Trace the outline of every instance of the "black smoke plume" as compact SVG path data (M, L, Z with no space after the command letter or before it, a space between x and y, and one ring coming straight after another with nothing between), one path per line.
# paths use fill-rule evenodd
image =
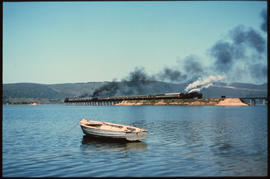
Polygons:
M257 32L251 28L246 28L241 25L234 28L234 29L229 32L229 41L219 40L210 50L210 55L215 58L214 65L214 69L220 72L228 72L232 70L237 63L245 63L249 60L252 64L256 61L260 60L265 54L266 48L266 42L264 38Z
M251 76L255 79L266 79L267 77L268 69L267 71L267 66L263 64L257 63L255 64L253 64L249 66L249 70L251 74Z
M114 81L113 82L109 82L109 83L104 85L97 89L93 92L92 97L101 96L108 96L106 95L110 96L116 93L119 88L119 83Z
M126 77L128 78L121 80L129 86L135 86L141 84L145 84L151 82L155 80L155 78L150 76L145 72L144 68L141 67L141 68L136 67L134 71L132 73L131 71L128 77Z
M200 61L199 57L192 55L185 57L183 66L187 77L187 81L193 81L205 75L206 75L205 69L200 62Z
M217 41L210 49L210 55L214 60L212 64L207 68L214 69L214 73L225 73L233 79L240 79L242 75L237 75L233 78L234 74L243 74L240 72L246 72L245 77L247 73L254 79L258 80L267 78L267 65L260 62L266 58L266 40L257 31L252 28L247 28L242 25L240 25L229 31L227 39ZM129 73L127 77L119 82L114 81L106 84L93 92L92 97L99 96L111 96L120 95L143 94L147 85L159 80L163 81L178 82L194 82L198 81L197 79L206 75L206 68L202 66L199 59L195 56L189 56L182 60L180 64L184 71L181 71L175 67L173 68L166 67L156 74L151 76L146 73L143 68L135 68L135 70ZM267 11L265 8L260 15L263 19L263 22L260 28L265 32L267 32Z
M168 80L172 82L178 81L176 82L179 82L185 80L187 77L187 75L183 74L183 73L176 69L171 69L167 67L165 67L162 72L161 72L156 76L158 76L158 80L159 78L162 82L164 80Z
M144 91L144 86L149 84L155 81L155 77L154 76L150 76L145 72L144 68L142 68L136 67L134 71L130 72L128 76L124 79L121 80L121 82L116 82L116 81L108 83L97 89L96 89L92 95L92 97L101 96L112 96L121 95L142 94Z
M97 89L96 89L92 95L92 97L103 96L114 96L121 95L144 94L146 86L152 83L156 82L160 80L162 81L166 80L171 82L175 82L175 81L179 82L185 80L187 77L187 75L181 73L179 70L166 67L160 72L155 75L150 76L145 72L144 68L142 68L136 67L134 71L130 72L128 76L125 78L121 80L121 82L115 82L108 83Z
M265 51L265 41L263 37L257 32L253 29L251 28L247 30L244 26L240 25L242 26L238 26L231 31L231 38L234 44L232 45L238 45L234 47L238 48L236 47L240 45L241 45L249 47L255 50L259 53L261 53Z
M234 55L235 51L233 47L230 43L222 41L218 41L211 49L211 54L216 60L214 63L215 69L221 72L228 72L230 69L233 63L234 58L235 54Z
M260 12L262 13L260 14L263 20L263 23L261 25L261 30L262 30L267 33L267 11L268 10L264 9Z
M121 85L121 89L118 90L121 90L123 94L128 94L126 95L135 94L140 94L144 93L144 86L149 84L155 81L155 77L153 76L149 76L142 67L140 68L136 67L134 71L132 72L130 72L129 76L125 79L122 80Z

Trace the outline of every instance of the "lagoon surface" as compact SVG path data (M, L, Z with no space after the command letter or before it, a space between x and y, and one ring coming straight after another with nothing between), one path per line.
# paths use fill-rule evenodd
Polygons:
M268 111L266 106L261 105L244 107L200 106L86 106L52 105L22 106L3 106L2 133L2 177L9 177L127 177L136 177L203 176L267 176L267 115ZM78 122L83 118L122 124L148 129L148 136L140 142L132 142L124 143L95 140L84 136Z

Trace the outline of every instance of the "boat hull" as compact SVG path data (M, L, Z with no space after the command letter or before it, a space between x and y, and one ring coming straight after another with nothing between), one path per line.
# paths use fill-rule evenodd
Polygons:
M81 125L81 126L83 133L89 136L96 137L108 138L115 139L131 141L136 141L144 139L146 136L147 138L147 130L142 130L138 132L122 131L118 131L106 130L98 129L93 127L89 127L84 125Z
M114 131L102 130L98 129L90 128L83 126L81 126L83 133L87 135L94 136L106 137L117 138L121 138L125 139L125 132L118 132Z

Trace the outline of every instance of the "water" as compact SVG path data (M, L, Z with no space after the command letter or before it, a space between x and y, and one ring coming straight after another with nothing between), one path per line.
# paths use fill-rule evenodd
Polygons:
M2 176L7 177L123 177L128 176L132 177L181 176L267 176L267 106L239 107L203 106L194 107L186 106L76 106L54 105L41 105L39 106L3 106L2 135ZM149 134L143 141L132 143L105 142L85 137L78 123L82 118L131 125L149 130Z

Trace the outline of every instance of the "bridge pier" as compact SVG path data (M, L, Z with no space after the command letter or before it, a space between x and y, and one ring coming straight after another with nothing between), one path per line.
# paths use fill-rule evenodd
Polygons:
M263 99L262 104L264 105L268 105L268 100L267 99Z
M250 101L249 105L254 105L255 107L256 103L256 99L251 99L248 101Z

